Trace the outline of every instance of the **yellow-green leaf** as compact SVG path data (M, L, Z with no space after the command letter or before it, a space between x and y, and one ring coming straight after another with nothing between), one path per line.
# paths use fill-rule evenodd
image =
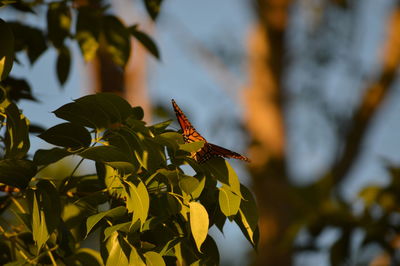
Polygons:
M129 212L133 212L133 216L132 223L133 224L138 220L140 220L142 225L144 224L147 218L148 214L150 201L148 192L143 182L141 182L136 186L130 182L128 183L129 187L129 195L127 199L127 208Z
M146 259L146 265L149 266L164 266L166 265L161 255L158 253L151 251L149 251L145 253L144 256Z
M204 146L205 142L203 141L200 141L196 142L182 144L179 144L179 148L182 150L189 152L196 152L198 151Z
M223 185L219 190L219 204L222 212L225 216L230 217L235 215L238 211L240 206L241 198L232 192L226 187L228 186Z
M203 242L204 242L206 238L208 233L209 221L208 213L202 204L197 202L191 202L189 203L190 211L190 225L193 237L195 241L198 250L200 253L201 246Z

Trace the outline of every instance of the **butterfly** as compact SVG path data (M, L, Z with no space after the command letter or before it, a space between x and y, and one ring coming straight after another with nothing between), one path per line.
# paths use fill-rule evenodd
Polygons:
M194 153L194 158L197 162L202 163L214 157L222 157L238 159L243 161L250 162L249 158L246 157L240 154L219 146L211 143L207 142L205 138L199 134L179 107L172 98L172 104L182 131L183 138L185 143L189 143L201 141L205 142L204 146L198 151Z

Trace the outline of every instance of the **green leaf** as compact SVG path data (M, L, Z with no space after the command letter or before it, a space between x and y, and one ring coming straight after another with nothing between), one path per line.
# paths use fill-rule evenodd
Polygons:
M204 242L208 234L209 220L208 214L206 210L202 204L198 202L191 202L189 203L190 211L190 225L191 231L197 247L198 251L201 252L201 246L203 242Z
M139 106L136 106L132 108L132 115L135 119L140 120L142 120L144 117L144 112L143 108Z
M202 250L203 254L201 259L199 263L199 265L216 266L220 265L220 256L218 251L218 247L216 243L212 237L208 235L202 247Z
M0 81L4 80L8 75L12 68L13 63L14 59L14 36L12 31L5 21L4 22L1 18L0 21Z
M28 58L31 64L33 64L47 49L46 39L44 35L44 32L40 29L24 25L18 22L9 22L8 24L11 28L14 34L15 47L14 45L15 52L23 50L27 52Z
M57 64L57 78L61 85L64 85L68 77L70 71L71 61L71 55L69 49L65 46L61 46L58 51Z
M206 179L204 176L199 183L199 184L191 193L192 198L195 199L199 198L205 186L205 183Z
M382 191L382 187L376 186L369 186L361 190L360 194L359 192L359 197L363 199L364 203L367 207L371 206L374 203L376 203L378 197L381 193Z
M47 21L48 37L55 47L59 48L59 47L63 46L64 39L70 35L71 19L71 12L69 8L65 2L53 2L48 5L47 17Z
M58 161L62 159L67 156L71 155L72 154L65 149L57 148L53 148L49 150L40 149L36 151L34 155L33 162L37 165L47 165Z
M99 46L99 38L101 27L100 13L98 9L93 9L89 7L82 7L78 9L78 14L76 26L76 34L75 38L77 39L81 52L85 61L90 61L95 57L97 50Z
M241 198L235 194L230 191L226 186L227 185L223 185L219 190L219 204L222 212L225 216L230 217L236 215L238 211L240 206Z
M151 129L153 133L158 135L159 134L164 133L165 129L171 124L173 120L172 119L162 122L158 123L151 126L150 127L150 131ZM172 133L174 132L169 132ZM182 136L181 137L182 139Z
M29 149L30 145L28 128L29 122L22 113L21 114L17 107L14 103L10 103L5 109L5 113L7 117L6 124L6 128L5 141L6 149L5 158L10 158L21 159L25 157Z
M22 189L25 189L28 185L32 177L36 175L37 169L33 162L28 160L18 159L5 159L0 161L0 183L1 183Z
M7 91L8 96L11 101L13 101L17 102L22 99L33 101L37 101L37 99L32 95L32 91L30 86L28 82L24 79L20 79L8 76L2 83L2 84Z
M232 192L241 197L242 197L241 194L239 178L234 170L227 161L221 158L215 158L212 160L210 160L205 163L205 165L210 171L217 179L219 181L224 184L228 186Z
M200 182L195 178L194 177L181 174L179 176L179 185L182 190L187 194L191 194L194 190L195 191L197 187L198 187Z
M177 170L160 169L156 171L167 178L169 182L173 185L177 185L178 183L179 178L179 174Z
M135 247L132 247L132 249L130 255L129 261L130 265L141 266L146 266L146 265L143 261Z
M105 217L111 218L114 219L117 217L121 217L122 216L126 213L126 209L124 207L120 206L110 210L93 215L87 218L86 225L87 231L86 235L88 235L95 225L101 220Z
M137 29L137 25L136 25L129 27L129 31L153 56L159 60L160 60L160 54L157 46L151 37L145 33Z
M205 142L206 141L196 141L196 142L181 144L179 144L179 148L182 150L189 152L196 152L198 151L204 146Z
M79 153L81 157L99 162L129 162L131 161L129 157L118 148L113 146L96 146L94 147L90 147Z
M174 132L165 132L155 137L155 141L160 144L163 145L167 146L171 148L175 151L179 149L179 144L183 144L183 139L181 134Z
M124 122L132 113L132 109L129 103L122 98L114 94L108 93L100 93L98 94L85 96L75 100L73 103L69 103L61 107L54 112L57 117L75 123L92 128L106 128L112 124Z
M137 154L141 154L144 152L144 148L142 147L141 142L139 138L135 132L126 126L122 126L119 130L112 130L106 132L103 136L105 140L109 142L109 144L117 147L131 158L134 159L137 157ZM136 159L135 162L139 163Z
M129 195L126 201L128 212L133 212L133 216L132 223L133 225L137 220L141 220L142 227L147 218L150 204L150 200L148 192L143 182L139 182L139 183L136 187L133 183L129 182L128 181L129 191Z
M96 125L97 120L101 120L99 119L104 116L102 113L98 114L97 110L90 110L75 103L69 103L62 106L53 112L56 116L60 118L79 125L91 128L102 128L102 126Z
M80 265L100 266L102 266L104 265L101 257L99 253L99 252L96 251L88 248L79 248L81 249L77 250L74 256L75 261L75 265L79 264L77 263L78 261Z
M106 244L108 252L108 258L107 256L106 266L112 266L121 265L121 266L125 265L129 265L129 262L127 257L124 251L124 247L121 245L122 241L121 242L118 236L118 233L114 233L108 240Z
M61 213L61 206L58 192L54 185L50 181L46 180L40 180L37 185L37 189L33 194L32 225L33 238L36 243L38 247L38 253L53 232L58 226L60 221Z
M114 168L115 169L117 169L120 173L124 174L133 173L137 171L138 169L138 167L137 167L131 163L127 162L117 161L119 162L106 162L104 163Z
M38 136L47 142L58 146L75 148L84 147L88 147L91 142L91 136L87 129L81 126L75 124L69 123L62 123L51 128L47 130Z
M160 255L163 256L165 255L177 245L182 239L182 237L177 237L175 238L174 238L168 241L165 245L160 252Z
M148 13L153 20L156 20L160 10L161 6L162 0L143 0L145 4L146 9Z
M149 266L164 266L166 265L161 255L158 253L151 251L147 251L149 252L144 253L144 256L146 260L146 265Z
M106 49L110 55L115 64L120 65L118 66L124 67L128 61L130 54L131 47L130 46L130 38L129 33L127 29L123 24L117 17L109 15L110 16L104 16L102 20L103 24L103 32L106 42Z
M49 233L46 226L45 220L45 216L43 210L39 206L40 204L38 199L37 198L36 193L34 193L33 203L32 218L32 227L33 239L38 247L38 252L39 254L40 250L46 242L49 237Z
M243 233L253 246L257 247L257 242L256 235L258 224L258 215L257 206L254 198L251 192L245 186L241 185L241 192L244 199L241 201L240 206L239 215L236 216L235 221L239 226Z
M129 226L131 225L131 222L128 222L119 224L109 227L107 227L104 231L104 240L106 240L115 232L120 230L126 232L130 231L129 230Z

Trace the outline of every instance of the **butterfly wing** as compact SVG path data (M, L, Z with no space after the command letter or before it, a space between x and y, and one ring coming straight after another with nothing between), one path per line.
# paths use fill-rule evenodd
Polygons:
M210 153L212 157L213 156L219 156L228 158L232 158L242 160L248 162L250 162L250 159L240 154L235 152L211 143L207 143L208 146L210 151L207 153Z
M198 151L192 154L195 159L200 163L202 163L208 160L213 157L222 157L238 159L243 161L250 162L250 160L246 157L237 153L214 144L208 143L205 138L201 136L191 124L185 115L173 99L172 104L177 117L179 123L183 133L182 134L185 142L188 143L201 141L205 141L204 146Z
M200 135L192 125L179 107L174 100L172 100L172 104L177 118L183 133L182 134L186 143L189 143L199 141L206 141L205 138Z

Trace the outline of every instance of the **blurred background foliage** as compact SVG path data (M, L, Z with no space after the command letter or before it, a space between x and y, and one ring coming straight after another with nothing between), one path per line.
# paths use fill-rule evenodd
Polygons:
M247 146L252 162L245 170L258 202L260 215L260 240L258 253L248 253L245 258L237 259L222 255L222 262L231 265L236 261L244 261L251 265L393 265L399 264L399 182L400 142L398 70L400 55L400 16L399 1L314 0L236 0L232 6L239 6L236 11L231 10L230 1L195 3L186 0L171 4L172 0L156 1L101 1L111 7L117 15L105 18L105 24L122 30L109 30L104 39L97 42L96 14L89 7L99 5L100 1L77 0L68 1L95 19L85 24L77 13L71 16L59 3L52 4L45 24L42 20L37 27L21 21L32 15L41 17L48 12L41 1L19 1L1 10L15 33L15 50L25 52L29 63L33 64L49 46L55 49L56 75L60 84L67 84L72 56L68 32L62 29L73 23L77 30L76 35L83 58L90 61L84 69L92 91L111 91L123 96L132 104L144 106L146 121L167 115L166 104L174 93L186 101L195 125L214 128L221 142ZM31 82L15 77L10 77L4 82L15 99L41 100L30 87ZM214 37L207 35L199 25L211 26L206 21L219 15L230 18L225 27L215 28ZM169 27L178 48L171 55L163 45L162 31ZM202 65L209 77L205 82L197 76L189 81L184 76L199 70L197 65ZM149 51L152 57L159 58L168 70L155 67L145 50ZM186 59L186 68L177 69L177 74L171 74L174 63ZM139 13L150 12L152 20L137 15L132 23L131 9ZM227 28L236 23L243 24L241 28L232 26L237 35L229 35ZM227 120L240 117L240 122L232 126ZM178 11L186 14L184 22L179 19ZM120 22L129 25L128 31L121 29ZM161 87L156 93L148 90L153 86ZM137 39L131 43L126 38L130 35ZM17 35L21 28L29 34ZM184 87L173 93L173 86ZM197 89L204 84L212 89ZM187 88L188 84L198 82L195 86ZM215 87L222 89L218 92L212 91ZM31 128L40 131L40 125ZM243 109L243 117L238 114Z

